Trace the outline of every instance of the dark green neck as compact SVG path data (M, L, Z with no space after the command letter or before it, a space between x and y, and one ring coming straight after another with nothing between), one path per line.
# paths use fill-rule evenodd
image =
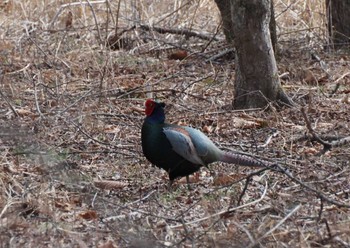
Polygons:
M165 115L163 107L159 104L157 104L153 111L151 115L146 117L145 122L151 124L163 124L165 121Z

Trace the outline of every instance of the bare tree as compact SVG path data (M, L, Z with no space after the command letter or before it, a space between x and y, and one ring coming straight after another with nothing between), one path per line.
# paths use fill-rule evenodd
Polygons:
M326 0L327 14L328 24L328 28L331 41L335 46L339 46L349 44L350 40L350 0Z
M236 73L235 84L235 95L233 104L235 108L240 108L263 107L270 101L278 101L285 104L292 105L293 103L284 92L281 86L280 82L269 29L271 13L271 0L216 0L217 5L222 4L222 1L226 2L226 7L228 4L231 12L231 24L234 40L234 44L236 51L236 60L235 69ZM221 12L222 16L225 13Z

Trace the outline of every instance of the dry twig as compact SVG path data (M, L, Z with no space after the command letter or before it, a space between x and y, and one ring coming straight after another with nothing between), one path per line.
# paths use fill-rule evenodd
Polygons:
M302 113L306 124L306 126L309 132L312 136L312 140L316 141L323 145L323 152L325 152L329 150L333 147L337 147L342 146L346 144L350 143L350 136L344 137L337 140L333 140L332 142L328 142L321 138L321 136L317 134L316 133L313 129L310 121L306 114L304 107L302 107L301 110Z
M233 212L240 209L245 208L249 206L254 205L263 200L264 199L267 192L268 187L267 186L267 181L265 184L264 190L260 198L251 202L235 207L230 208L227 210L220 211L216 213L196 220L173 226L170 226L170 228L175 229L183 226L184 225L192 225L209 219L215 217L220 216L224 216Z

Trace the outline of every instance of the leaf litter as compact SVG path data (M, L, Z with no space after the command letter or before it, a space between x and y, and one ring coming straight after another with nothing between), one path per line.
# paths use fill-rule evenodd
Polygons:
M283 30L289 30L302 5L285 8L282 1L275 1L281 25L281 53L278 62L283 87L298 105L293 108L278 108L271 103L270 109L233 110L230 106L233 99L234 61L227 60L205 63L203 57L208 58L224 45L219 42L212 42L204 53L200 50L208 43L198 36L184 41L179 36L131 30L130 34L135 43L133 49L112 51L98 45L95 25L84 19L93 14L73 7L67 13L62 9L63 17L53 29L48 29L48 16L44 12L53 16L60 7L58 3L45 5L39 1L7 1L0 9L4 14L1 29L7 32L0 42L1 75L0 132L1 171L0 176L0 238L2 246L51 247L91 246L104 247L220 247L239 246L293 247L312 246L349 247L349 208L341 205L350 205L350 157L348 137L350 128L349 105L349 55L345 53L326 53L318 47L325 42L316 35L309 43L303 27L297 26L291 35L283 35ZM144 116L142 112L144 100L151 96L165 101L168 121L198 127L222 148L250 154L281 164L298 180L316 191L310 190L283 174L267 170L253 175L254 169L218 164L203 169L191 177L191 190L187 190L183 179L177 180L170 191L166 173L150 165L143 156L140 145L140 130ZM202 1L205 5L189 4L187 13L176 12L181 23L192 23L194 30L205 30L213 34L218 22L212 20L213 3ZM99 5L94 5L99 23L106 19L106 11ZM318 53L322 63L304 54L305 48L310 47ZM326 150L318 138L330 143L343 139L345 141ZM174 56L185 52L172 47L180 41L186 49L186 58ZM315 10L309 22L296 22L300 25L310 24L320 18ZM310 128L308 128L300 106L304 106ZM161 24L169 25L177 19L172 16ZM121 18L122 25L127 25L127 10ZM33 11L31 16L24 11Z

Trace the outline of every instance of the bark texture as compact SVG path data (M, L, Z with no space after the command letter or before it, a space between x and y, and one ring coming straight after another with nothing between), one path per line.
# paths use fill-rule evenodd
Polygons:
M231 1L229 0L215 0L221 14L221 18L223 23L223 31L225 35L226 39L226 40L229 44L233 44L234 37L233 32L232 20L231 15Z
M216 3L221 14L221 16L223 24L223 29L226 39L227 43L232 43L234 39L233 28L232 15L234 15L235 14L231 12L232 0L215 0ZM273 1L271 1L270 9L271 13L270 26L269 25L270 31L272 44L275 52L276 45L277 43L277 37L276 24L274 12L274 8Z
M328 27L330 38L332 43L336 46L348 45L350 42L350 0L326 0Z

